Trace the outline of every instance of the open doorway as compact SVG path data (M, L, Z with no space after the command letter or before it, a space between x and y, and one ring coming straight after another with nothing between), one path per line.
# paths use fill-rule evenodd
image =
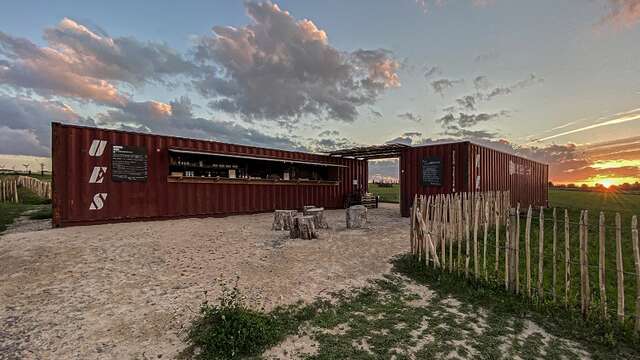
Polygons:
M380 203L390 206L397 206L399 213L401 208L401 184L400 161L402 150L409 146L405 144L394 143L376 146L360 147L349 149L338 150L330 153L331 156L349 158L353 158L368 161L368 180L367 187L364 192L379 196Z
M399 158L390 158L386 159L372 160L368 161L368 172L369 176L368 187L369 192L379 197L379 201L382 203L397 204L399 207L400 199L400 165Z

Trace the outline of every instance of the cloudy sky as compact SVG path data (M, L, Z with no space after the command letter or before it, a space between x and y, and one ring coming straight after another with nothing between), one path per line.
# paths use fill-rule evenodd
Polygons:
M465 138L550 163L552 180L559 182L635 182L640 176L640 0L509 1L505 0L401 0L244 2L240 1L127 1L91 2L27 0L5 4L0 15L0 154L50 156L50 121L161 133L296 150L321 151L361 144L379 144L395 140L416 145ZM372 171L389 172L383 164Z

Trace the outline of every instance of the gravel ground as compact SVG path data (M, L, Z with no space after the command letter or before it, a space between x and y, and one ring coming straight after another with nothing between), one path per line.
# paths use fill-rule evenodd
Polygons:
M240 275L240 285L253 301L253 306L269 308L302 300L308 301L336 290L365 284L367 280L390 270L389 258L407 249L408 219L400 218L397 206L384 205L369 212L369 228L361 230L345 230L344 210L327 211L326 216L333 229L322 231L318 240L289 240L286 233L270 231L272 214L263 214L220 218L192 219L100 225L8 234L0 237L0 359L88 359L173 358L184 346L180 339L183 330L203 299L203 290L208 289L210 298L217 297L215 278L233 279Z

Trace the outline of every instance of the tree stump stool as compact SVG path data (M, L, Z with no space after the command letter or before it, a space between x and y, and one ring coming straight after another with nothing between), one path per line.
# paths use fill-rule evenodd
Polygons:
M314 218L314 225L316 229L328 229L329 227L324 217L324 208L312 208L304 210L304 215L307 216L313 216Z
M314 216L305 216L299 215L293 218L293 222L290 231L290 238L301 238L307 240L314 239L318 237L314 224Z
M361 228L366 224L367 220L367 208L362 205L355 205L346 209L346 224L348 229Z
M276 231L285 230L290 230L293 219L297 214L297 210L275 210L274 214L274 218L272 226L272 230Z

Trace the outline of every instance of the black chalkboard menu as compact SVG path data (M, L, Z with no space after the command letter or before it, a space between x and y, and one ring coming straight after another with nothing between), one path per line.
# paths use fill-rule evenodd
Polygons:
M148 168L147 151L145 147L112 145L112 181L146 181L148 174Z
M423 186L442 186L442 162L441 158L433 157L428 158L424 158L422 161L421 181Z

